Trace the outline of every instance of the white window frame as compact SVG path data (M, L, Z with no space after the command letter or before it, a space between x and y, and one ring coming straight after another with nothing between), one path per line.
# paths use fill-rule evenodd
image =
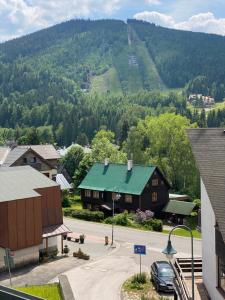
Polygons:
M100 194L99 191L93 191L93 198L95 199L99 199L100 198Z

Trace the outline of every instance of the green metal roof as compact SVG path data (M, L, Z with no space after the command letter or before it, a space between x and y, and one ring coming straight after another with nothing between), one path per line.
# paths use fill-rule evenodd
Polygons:
M78 188L84 189L88 189L102 191L107 191L139 195L141 194L149 179L153 173L156 168L155 166L146 166L134 165L131 171L127 171L127 164L111 164L111 163L107 166L101 163L95 163Z
M181 215L185 215L189 216L196 205L191 202L181 201L174 200L170 200L166 206L163 210L165 212L177 214Z

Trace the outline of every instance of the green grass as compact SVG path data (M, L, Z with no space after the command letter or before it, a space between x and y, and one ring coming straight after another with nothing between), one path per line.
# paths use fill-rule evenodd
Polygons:
M48 284L50 285L35 286L17 287L16 290L27 293L28 294L46 299L47 300L62 300L62 299L59 286L58 284Z
M98 76L94 76L91 80L91 92L101 93L105 93L108 91L117 94L122 92L121 86L118 77L117 72L115 68L110 68L108 71L103 74Z
M177 229L173 232L173 235L181 236L186 237L190 237L190 233L186 230L181 228ZM201 234L200 232L196 230L192 230L193 236L195 238L201 238ZM164 228L163 233L168 234L169 234L170 230L165 229Z

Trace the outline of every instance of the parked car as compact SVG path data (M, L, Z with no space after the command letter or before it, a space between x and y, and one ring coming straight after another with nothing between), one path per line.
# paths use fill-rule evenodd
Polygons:
M175 274L170 264L166 261L157 261L153 263L151 267L151 279L154 284L157 291L170 292L174 292L174 286L173 282L175 277Z

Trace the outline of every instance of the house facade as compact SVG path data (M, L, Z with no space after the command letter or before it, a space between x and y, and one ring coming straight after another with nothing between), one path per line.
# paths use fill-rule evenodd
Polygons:
M188 133L192 148L201 176L201 219L202 241L203 278L204 283L207 289L209 295L212 300L220 300L225 299L225 133L223 129L218 128L216 129L194 129L188 130Z
M46 252L46 254L53 250L57 250L57 236L65 234L70 231L63 224L61 204L61 191L59 186L54 182L30 166L22 167L1 167L0 170L0 269L4 267L4 263L5 249L9 249L13 254L13 258L15 266L21 266L33 262L39 261L40 252Z
M54 147L53 145L19 145L21 146L16 146L12 148L6 147L0 147L0 166L6 166L10 167L15 166L22 166L29 165L45 175L51 179L54 179L57 174L57 170L59 162L60 155Z
M161 214L163 207L169 202L169 190L170 186L166 179L157 167L151 166L147 166L133 165L132 161L128 161L128 164L114 164L106 162L104 163L95 163L80 185L81 193L81 197L84 208L96 210L112 210L112 204L114 199L115 210L119 212L126 210L134 213L137 209L146 210L151 210L157 215ZM117 193L120 196L118 200Z

